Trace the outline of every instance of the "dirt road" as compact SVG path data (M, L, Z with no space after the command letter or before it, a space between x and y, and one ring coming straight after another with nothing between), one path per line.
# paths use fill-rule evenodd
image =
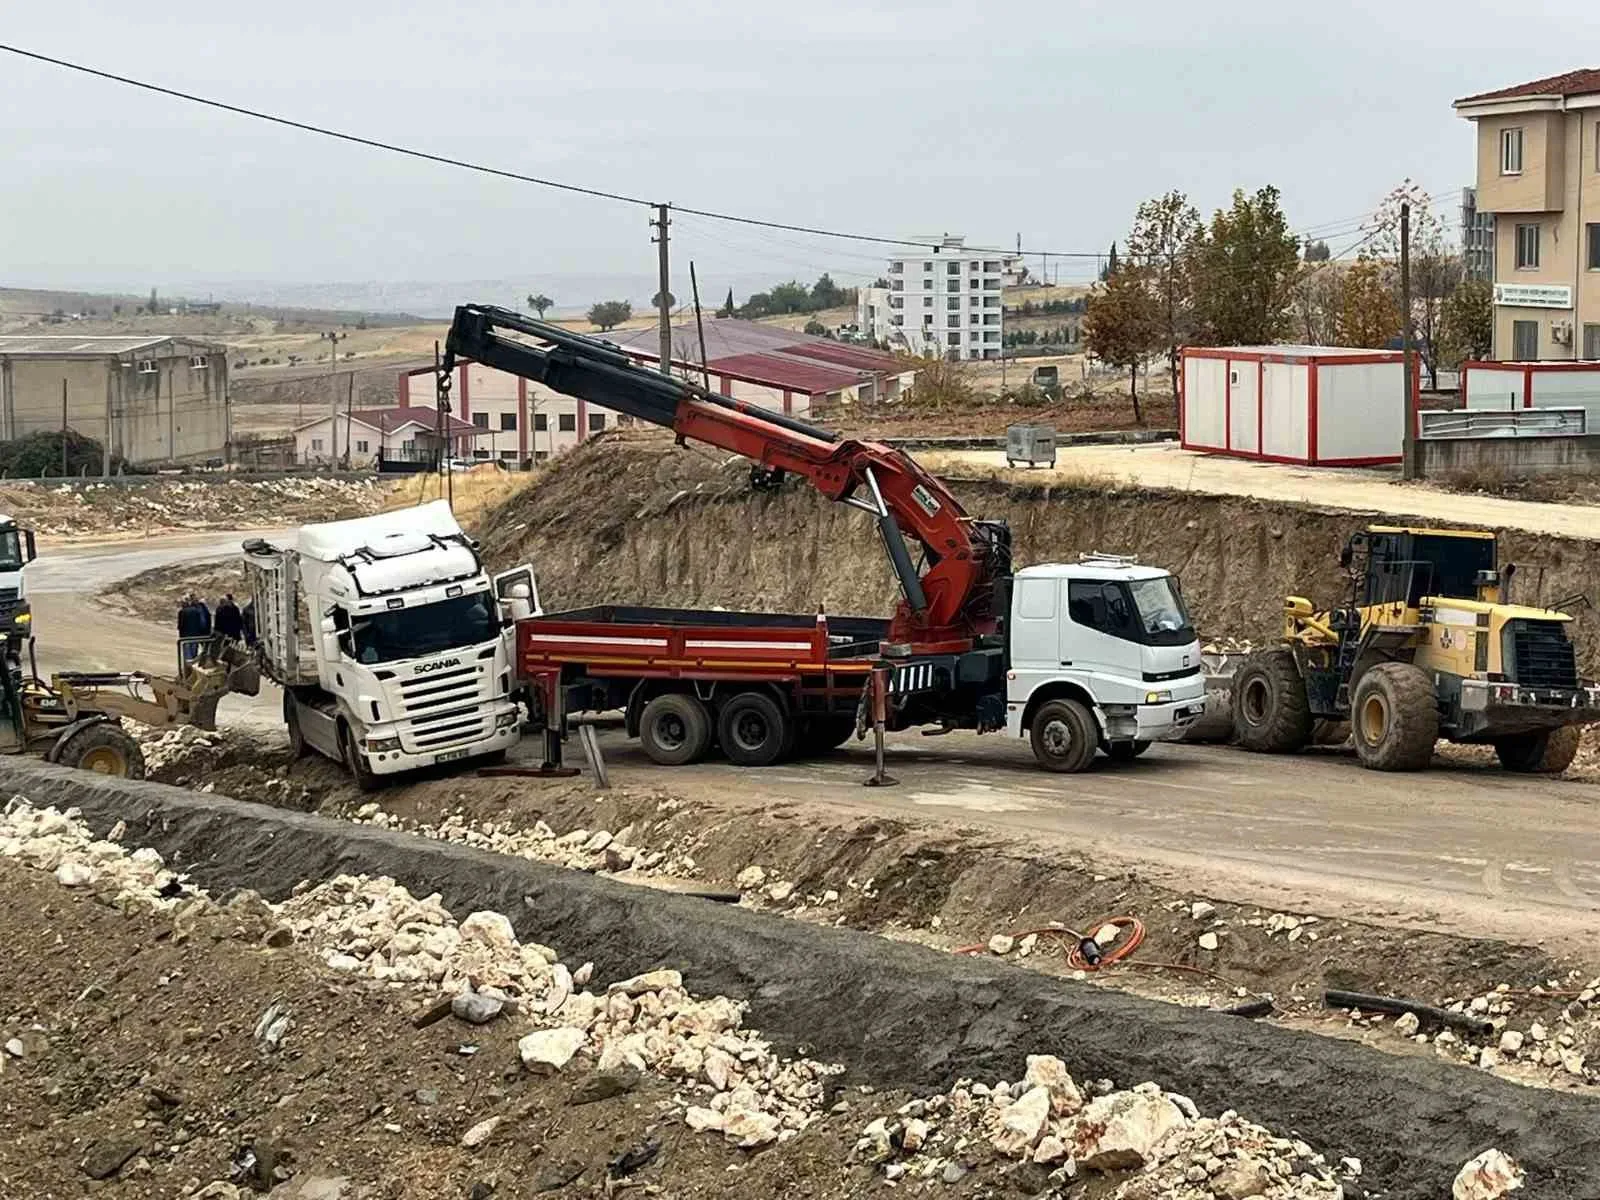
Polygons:
M1255 462L1187 451L1169 442L1137 446L1086 446L1061 449L1055 469L1007 469L1004 454L998 451L965 451L918 454L919 460L937 474L960 475L963 468L997 469L1004 478L1046 484L1053 478L1082 480L1083 476L1103 476L1148 488L1168 488L1404 515L1590 539L1600 527L1600 507L1530 502L1400 485L1397 470L1313 468Z

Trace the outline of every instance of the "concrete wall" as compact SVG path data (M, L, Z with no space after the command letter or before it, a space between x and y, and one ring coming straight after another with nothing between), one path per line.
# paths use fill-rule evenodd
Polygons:
M1600 433L1580 436L1421 439L1417 442L1421 468L1425 476L1458 469L1485 467L1502 469L1509 474L1533 475L1584 474L1600 472Z

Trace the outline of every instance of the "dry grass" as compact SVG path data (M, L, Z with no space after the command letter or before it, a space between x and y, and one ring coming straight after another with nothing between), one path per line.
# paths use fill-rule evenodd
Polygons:
M467 529L476 531L481 520L488 511L531 483L535 474L507 471L488 464L467 471L454 473L448 481L442 475L430 472L406 477L391 490L385 500L384 511L392 511L443 498L451 499L457 519Z
M947 481L990 481L1003 483L1009 486L1041 486L1112 493L1132 485L1107 472L1071 467L1038 468L995 466L973 463L956 454L938 451L920 451L913 455L924 469Z
M1478 464L1445 471L1426 480L1429 485L1448 492L1485 495L1545 503L1590 505L1600 503L1600 476L1579 474L1542 476L1512 472L1497 464Z

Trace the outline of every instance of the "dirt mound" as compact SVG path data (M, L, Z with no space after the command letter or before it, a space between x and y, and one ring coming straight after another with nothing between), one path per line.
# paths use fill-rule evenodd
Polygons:
M108 607L161 625L170 625L184 596L191 592L199 594L214 608L219 597L231 592L241 605L249 595L239 556L224 559L154 568L117 582L99 593L97 599Z

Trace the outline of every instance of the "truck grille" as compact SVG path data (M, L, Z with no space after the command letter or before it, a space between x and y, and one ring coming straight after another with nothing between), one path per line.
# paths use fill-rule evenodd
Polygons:
M435 752L478 739L490 732L482 691L485 677L480 666L475 664L414 678L399 683L401 715L404 723L400 727L402 742L411 752Z
M1566 635L1562 623L1550 621L1513 620L1511 624L1512 678L1521 686L1539 688L1576 688L1579 682L1573 645Z
M19 589L15 587L0 587L0 603L15 603L20 597Z

